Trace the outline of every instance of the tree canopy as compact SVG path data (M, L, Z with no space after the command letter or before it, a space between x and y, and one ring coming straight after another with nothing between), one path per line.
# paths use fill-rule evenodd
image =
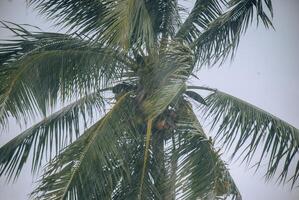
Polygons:
M190 77L196 77L202 68L221 65L225 60L233 57L237 49L241 36L254 21L268 28L273 27L271 20L273 15L271 0L196 0L189 13L182 1L173 0L27 0L29 4L58 26L63 28L66 33L56 33L44 32L29 25L20 25L10 22L1 22L3 27L13 32L15 37L0 43L0 129L8 128L8 121L13 118L21 123L26 123L38 117L43 119L25 130L0 148L0 176L5 176L10 180L17 179L26 161L31 160L33 173L39 172L43 165L44 172L30 198L55 200L76 199L197 199L205 200L220 199L241 199L241 195L229 172L228 164L221 159L222 150L214 147L215 141L221 143L223 148L232 150L232 157L240 157L242 161L250 163L254 155L260 156L259 162L254 164L257 170L263 162L267 164L266 179L274 177L281 183L291 182L293 187L298 184L299 168L298 154L299 142L299 130L286 122L255 106L227 93L201 85L189 85ZM211 121L211 129L218 129L215 137L206 134L194 111L199 105L202 115Z

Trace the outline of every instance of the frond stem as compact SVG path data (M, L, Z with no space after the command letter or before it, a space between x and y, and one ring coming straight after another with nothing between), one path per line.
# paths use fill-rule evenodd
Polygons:
M217 92L217 89L207 87L199 86L187 86L187 89L197 89L210 91L215 92Z
M148 156L148 154L150 142L152 131L152 123L153 119L151 117L147 122L146 139L146 143L144 156L144 160L142 172L141 179L139 195L138 195L140 200L142 199L142 192L144 179L146 168Z

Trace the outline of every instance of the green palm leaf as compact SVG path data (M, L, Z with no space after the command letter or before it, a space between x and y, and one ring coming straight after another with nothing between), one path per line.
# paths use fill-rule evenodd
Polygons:
M191 43L196 52L196 59L200 65L217 63L219 60L223 62L229 55L233 56L237 48L241 34L245 32L252 21L255 15L258 22L260 19L266 27L272 27L271 17L268 16L273 14L271 1L267 0L232 0L227 2L225 1L199 1L196 2L191 13L179 31L177 36L185 39ZM224 11L221 10L226 7Z
M146 115L149 118L154 118L160 114L178 97L185 91L185 83L189 76L191 72L194 62L192 52L187 46L181 43L176 41L172 41L170 48L166 49L162 58L159 62L155 64L152 71L147 75L146 80L147 82L151 79L150 84L146 85L146 91L148 91L142 105Z
M97 36L100 31L100 26L102 25L102 21L109 8L109 4L103 1L91 0L87 2L82 0L71 0L67 1L61 0L56 1L48 0L26 0L28 4L34 6L40 13L44 15L49 19L53 20L58 25L68 30L69 32L73 30L78 32L81 35L88 35Z
M190 105L184 101L179 107L177 123L176 122L177 140L174 144L179 158L176 173L176 182L178 194L181 199L215 199L220 198L227 199L230 195L232 199L241 199L239 192L228 171L224 163L214 148L211 141L207 138Z
M61 0L57 1L45 0L27 0L29 4L35 7L41 14L46 16L48 19L55 20L56 25L61 26L69 31L75 31L81 35L87 35L93 39L101 39L107 41L120 43L125 46L129 45L130 41L132 44L145 42L151 47L163 34L163 39L169 36L173 36L179 24L178 4L176 0L167 1L161 0L150 1L144 0L122 0L117 3L111 0L107 1L90 0L90 1L75 0L65 1Z
M61 24L70 31L73 30L81 34L87 35L97 41L102 41L102 43L108 43L114 46L119 45L125 48L131 47L131 43L143 45L145 41L148 47L152 47L154 42L153 37L153 29L150 17L147 9L144 0L121 0L117 2L111 0L105 1L100 1L92 0L87 3L84 1L55 1L55 2L47 0L29 0L29 3L35 5L37 9L42 11L41 13L45 14L49 18L58 19Z
M209 28L204 31L196 40L194 43L194 47L196 48L197 57L200 64L206 64L215 63L219 60L224 61L229 55L233 56L237 46L238 46L241 34L245 32L252 21L254 14L256 14L257 20L261 19L263 23L266 27L272 26L272 23L270 19L267 14L267 10L264 10L262 5L264 1L256 0L234 0L229 2L230 7L229 7L227 12L226 12L220 16L215 20L209 24ZM272 5L268 3L268 0L264 0L266 3L266 7L272 14Z
M98 115L97 113L101 112L104 107L103 97L98 91L81 98L56 112L48 116L38 123L34 125L18 135L0 148L0 175L6 174L10 180L14 175L16 179L26 162L31 152L33 152L32 165L32 170L36 171L44 160L47 155L49 155L51 160L53 152L57 155L59 151L74 141L74 138L77 138L84 127L85 128L90 124L94 115ZM88 117L89 121L86 121Z
M190 43L194 42L195 39L199 37L202 32L207 29L208 29L210 23L216 19L221 15L223 11L223 6L224 8L228 5L226 0L210 0L212 1L204 0L197 0L194 5L194 6L191 11L187 18L180 28L176 35L176 37L183 38Z
M149 142L148 151L146 148L146 142L147 142L145 134L137 136L135 139L130 141L133 142L125 146L125 152L130 152L125 154L125 159L128 163L128 166L130 177L129 179L121 179L120 183L116 186L114 192L113 190L112 199L118 200L125 199L155 199L164 199L161 192L163 190L158 183L158 178L161 177L161 171L164 171L163 167L159 167L161 162L155 155L155 144L153 144L157 137L156 136L160 133L154 132ZM146 165L144 165L144 155L146 151L148 152L148 157ZM159 141L163 144L162 140Z
M22 27L19 26L10 28L7 24L3 23L11 30L15 32L18 39L13 40L0 44L0 125L5 126L9 115L19 120L29 118L40 113L46 114L47 110L47 106L53 107L59 97L63 101L75 97L81 96L98 88L106 85L111 81L117 81L121 79L123 72L127 69L126 65L129 61L126 56L116 49L107 48L101 44L93 45L82 39L63 34L36 32L38 33L31 33Z
M256 167L258 168L263 160L268 160L266 178L270 178L279 170L279 180L283 182L287 181L288 173L291 169L292 163L297 165L297 166L290 178L294 183L298 179L299 169L299 163L295 157L298 156L299 142L299 130L286 122L244 101L230 95L217 90L206 98L208 106L205 110L205 114L212 117L213 120L212 127L216 127L216 124L220 124L217 134L217 136L228 149L234 146L233 155L234 156L241 151L241 155L244 155L244 160L250 161L255 154L258 148L262 148L262 153L260 159Z
M165 42L166 39L170 37L173 38L173 37L181 22L179 14L179 9L181 8L178 2L179 1L173 0L166 1L164 0L157 0L153 1L147 1L146 4L147 7L151 16L152 22L154 29L157 38L161 37L161 42Z
M130 137L134 139L135 129L130 125L130 94L125 94L104 117L85 132L77 141L73 143L50 163L45 174L40 184L33 194L33 196L39 199L90 199L94 198L99 199L106 199L111 196L114 188L121 178L125 179L129 177L127 169L126 162L123 158L124 153L120 147L122 142L130 141Z
M152 23L147 9L144 0L122 0L117 3L113 1L108 2L113 6L113 10L108 13L104 19L104 23L107 24L107 28L103 31L103 35L100 36L106 41L113 44L120 45L126 49L134 45L140 46L146 44L147 47L152 48L154 44L154 39Z

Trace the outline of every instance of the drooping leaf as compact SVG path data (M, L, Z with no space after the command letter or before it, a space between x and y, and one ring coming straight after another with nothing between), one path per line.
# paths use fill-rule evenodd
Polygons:
M8 179L17 178L28 158L31 153L32 155L32 171L38 170L42 162L45 161L48 155L50 160L53 153L57 155L61 150L76 139L84 128L90 124L94 115L98 115L103 110L104 106L103 98L99 92L94 92L70 104L56 112L46 117L41 121L21 133L0 148L0 176L7 175Z
M227 169L225 164L221 159L218 153L214 148L210 139L205 134L190 105L185 101L183 101L178 110L178 118L176 124L176 133L177 141L175 144L175 148L177 152L178 158L179 156L176 173L176 186L177 195L182 199L225 199L229 198L236 199L241 199L241 196L234 182Z
M204 104L202 105L207 105L203 97L197 93L193 91L186 91L185 94L189 96L189 97L193 99L199 103Z
M124 155L125 153L121 147L121 144L125 144L134 139L136 129L130 125L131 116L129 111L132 104L130 95L126 94L120 98L118 102L113 107L101 120L97 122L90 128L76 141L68 147L50 163L45 174L44 174L40 184L32 194L34 198L55 200L62 199L109 199L112 195L114 189L120 180L130 178L129 170Z
M100 87L105 87L109 82L120 80L124 71L128 71L126 66L128 59L126 56L116 49L107 48L100 44L93 45L82 39L68 35L55 33L47 33L41 32L31 33L21 26L11 27L6 23L2 23L16 34L17 39L10 40L5 43L0 44L0 126L6 125L8 117L13 117L19 121L32 118L32 116L41 115L46 115L48 109L53 107L59 98L63 101L75 97L79 97Z
M195 49L196 60L200 66L205 65L211 65L215 64L219 61L224 62L229 55L233 56L238 46L240 40L240 36L245 32L256 16L257 22L262 21L266 28L273 27L271 20L273 13L271 1L267 0L235 0L225 1L227 0L215 1L197 0L190 14L177 33L176 38L182 38L189 42L191 46Z
M205 110L205 114L211 117L212 121L212 127L214 127L218 124L220 125L217 134L218 139L222 142L225 147L230 149L233 148L233 157L239 153L244 157L243 160L250 162L253 156L258 153L257 149L261 149L260 161L255 165L258 169L263 161L267 161L267 167L266 178L268 179L272 177L275 173L279 174L278 180L285 183L289 174L293 184L298 180L299 168L292 170L291 165L293 164L298 165L299 135L299 130L286 122L244 101L223 92L217 91L207 97L206 100L208 106ZM289 171L293 173L290 175Z
M195 39L200 36L201 33L208 28L209 24L216 19L222 14L223 10L227 5L227 1L225 0L196 0L196 1L190 13L187 18L178 31L176 35L176 37L183 38L190 43L194 42Z
M219 61L224 62L229 55L233 56L238 46L240 40L240 36L245 32L250 24L253 20L254 15L256 15L257 21L262 20L263 24L267 27L272 27L271 17L266 13L272 13L272 8L271 4L266 3L266 8L262 7L263 1L261 0L233 0L229 2L229 6L226 12L225 12L216 19L209 24L208 28L204 31L196 39L193 44L196 49L197 60L200 65L207 64L214 64ZM268 0L264 0L264 2L268 2Z

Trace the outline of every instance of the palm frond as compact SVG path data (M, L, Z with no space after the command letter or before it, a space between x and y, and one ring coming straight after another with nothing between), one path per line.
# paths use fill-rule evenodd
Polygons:
M202 31L198 37L193 40L192 44L196 50L197 60L200 65L209 64L214 64L219 61L223 62L229 55L233 56L237 47L238 46L241 34L245 32L250 24L253 20L254 14L258 23L261 20L266 27L273 27L272 25L271 18L273 10L272 9L272 5L269 0L232 0L228 2L229 6L227 10L223 14L219 15L216 19L207 24L207 28ZM220 10L216 11L219 12Z
M115 49L107 48L102 44L93 45L82 39L68 35L63 34L39 32L31 33L21 26L11 27L6 23L2 23L8 28L15 33L17 38L13 40L9 40L5 43L0 44L0 125L5 125L9 116L19 119L27 119L39 113L46 114L46 108L49 106L54 106L59 96L62 100L84 95L87 93L107 84L112 80L119 80L129 61L127 57L122 52Z
M33 197L40 199L102 199L109 199L115 187L122 178L125 179L129 177L126 164L124 157L125 152L120 147L122 143L125 144L130 142L130 138L134 140L135 130L130 124L132 109L131 95L127 93L119 99L119 100L107 114L90 128L76 141L69 146L49 164L40 184L33 194Z
M199 103L204 105L208 105L207 104L204 99L201 95L193 91L189 90L185 92L186 95L194 100ZM187 87L188 89L188 86Z
M132 140L124 146L124 151L127 152L124 159L128 162L128 166L130 177L128 180L123 178L115 188L111 199L119 200L126 199L134 199L138 200L143 199L149 200L153 199L162 200L163 198L161 193L162 189L158 183L158 178L161 177L161 172L165 169L158 167L161 162L155 155L154 141L158 139L157 137L159 133L153 132L150 140L146 140L146 134L139 134L136 138L136 140ZM147 142L149 142L148 151L148 156L145 171L144 170L144 155L146 151ZM159 140L162 141L162 145L164 140Z
M56 112L48 116L41 121L21 133L0 148L0 175L7 175L8 179L17 178L32 151L32 172L36 171L40 166L42 162L46 160L45 157L49 156L49 160L51 159L53 152L57 155L62 149L79 137L80 132L82 132L82 128L85 128L92 123L94 115L98 115L104 108L103 96L98 91L81 98Z
M176 37L184 39L190 43L194 42L195 39L199 37L202 32L208 28L210 23L216 19L221 15L223 11L223 7L227 7L227 0L210 0L212 1L204 0L197 0L194 5L194 6L191 11L187 18L178 31L176 35Z
M102 23L102 21L109 8L109 3L106 1L91 0L87 2L83 0L71 0L67 1L61 0L56 1L48 0L26 0L28 4L34 7L40 14L45 16L49 19L54 21L57 25L68 30L70 32L74 30L81 35L88 35L92 36L97 35L100 30Z
M145 44L147 48L152 48L154 44L154 37L152 23L147 8L146 8L144 0L121 0L117 2L113 1L108 1L112 8L107 14L104 19L104 26L107 25L100 36L103 40L113 44L120 45L126 49L132 46L141 46Z
M146 5L148 9L148 11L151 17L154 30L156 37L160 37L162 38L162 42L169 37L173 37L175 33L181 22L180 23L179 8L178 1L176 0L156 0L154 1L146 1Z
M163 54L162 58L152 72L148 74L148 79L151 79L147 85L148 94L142 105L146 115L150 118L154 118L160 114L164 111L166 107L185 91L185 83L189 76L191 72L194 61L193 53L188 46L176 41L172 41L171 45Z
M177 160L176 179L175 179L177 195L179 195L181 199L225 199L229 198L236 199L241 199L240 194L234 182L227 169L225 164L221 159L217 151L213 148L212 141L206 136L191 107L188 102L184 101L178 106L178 118L176 124L176 128L174 148L177 153Z
M163 0L147 1L149 0L122 0L117 2L113 1L105 1L91 0L87 2L82 0L75 0L65 1L61 0L57 1L45 0L27 0L29 4L39 11L41 15L45 15L49 19L54 20L58 26L61 26L69 31L75 31L81 35L87 35L93 39L101 37L106 32L104 39L112 40L114 37L122 40L122 41L125 46L128 41L135 42L141 38L148 40L149 45L163 35L173 36L180 22L178 12L178 6L176 0L167 1ZM114 26L114 30L110 29Z
M260 159L260 161L256 164L257 170L260 166L262 161L268 160L266 178L269 179L279 170L279 175L278 179L282 182L286 182L292 163L297 165L297 166L290 178L294 184L299 175L299 163L297 158L299 146L299 130L286 122L244 101L223 92L217 91L205 98L208 106L205 110L205 115L212 118L212 127L216 127L216 124L220 124L217 134L218 139L222 142L225 147L229 148L234 146L233 156L240 152L240 156L244 156L243 161L247 160L249 163L259 147L263 150Z
M60 1L38 0L29 0L30 4L35 5L35 8L39 10L41 14L45 14L48 18L58 20L58 25L60 24L69 29L69 31L75 31L82 35L87 35L91 38L106 44L109 43L113 45L120 45L126 48L131 47L131 43L136 44L145 44L152 46L154 41L153 38L154 37L152 23L146 7L144 0L128 0L112 1L114 0L102 1L92 0L87 3L84 1L66 1L58 0Z

